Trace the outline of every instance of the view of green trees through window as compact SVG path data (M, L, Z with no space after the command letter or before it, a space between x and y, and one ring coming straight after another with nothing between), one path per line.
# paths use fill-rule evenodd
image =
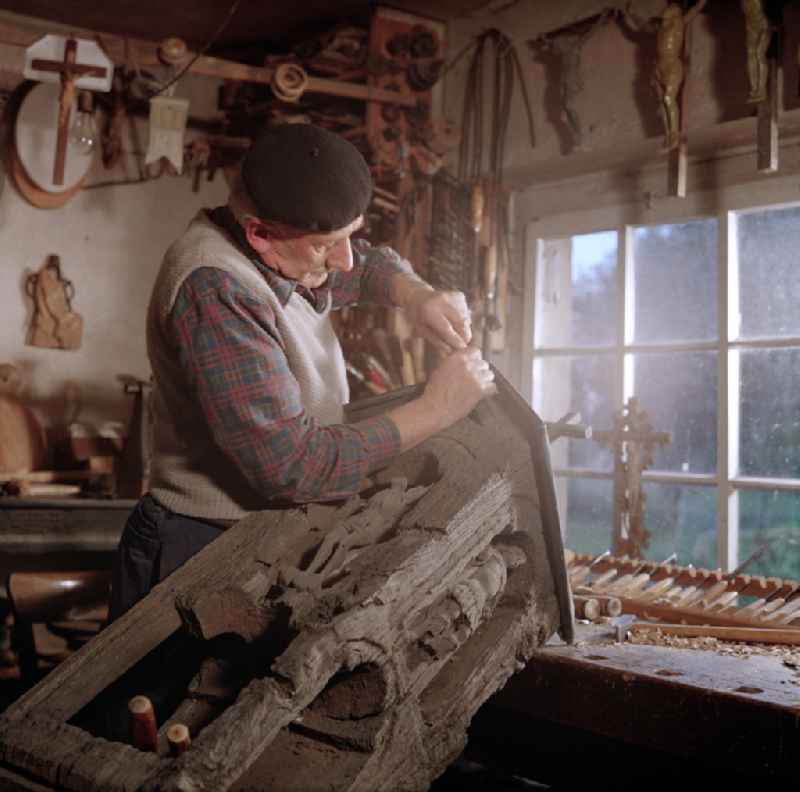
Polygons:
M728 524L738 540L738 564L748 561L747 572L800 579L800 278L793 277L795 250L800 249L800 206L702 218L680 223L637 227L542 241L538 255L534 342L534 406L548 422L573 411L596 430L607 429L628 396L635 396L656 430L671 432L672 443L655 451L653 464L645 476L645 523L652 536L645 556L659 561L675 553L679 563L718 567L720 525ZM613 506L612 458L609 450L590 440L559 440L552 448L565 524L567 545L581 552L600 553L610 547ZM721 222L731 223L729 259L721 268L718 249ZM729 488L736 509L725 502L725 520L719 518L719 487ZM722 468L718 459L720 430L732 451ZM729 308L727 327L720 330L720 297ZM720 389L721 370L729 382L726 393ZM622 245L628 252L624 264L617 253Z

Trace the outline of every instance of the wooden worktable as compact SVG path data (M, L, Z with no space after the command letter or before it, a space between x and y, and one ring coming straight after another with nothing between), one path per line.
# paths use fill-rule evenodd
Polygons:
M577 644L568 647L556 639L535 653L530 662L490 701L476 726L475 734L514 741L515 757L524 757L526 747L534 765L541 743L535 732L544 723L623 743L642 751L656 751L676 761L749 777L796 781L800 776L797 750L800 743L800 670L774 656L730 656L711 651L615 642L608 626L579 625ZM651 767L651 775L658 775L657 768Z
M125 499L39 499L6 497L0 499L0 580L4 579L8 572L20 569L33 569L64 568L64 562L69 560L73 568L108 568L127 518L136 501Z

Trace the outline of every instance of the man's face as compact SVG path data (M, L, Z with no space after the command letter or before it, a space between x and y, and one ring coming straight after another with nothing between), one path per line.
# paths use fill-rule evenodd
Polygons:
M291 239L283 240L259 233L257 229L248 227L248 238L267 265L288 279L292 280L309 289L319 288L326 282L330 271L349 271L353 265L352 251L350 243L350 236L363 225L363 215L345 227L329 233L314 233ZM250 233L254 233L261 244L253 244ZM259 224L257 220L251 220L247 223Z

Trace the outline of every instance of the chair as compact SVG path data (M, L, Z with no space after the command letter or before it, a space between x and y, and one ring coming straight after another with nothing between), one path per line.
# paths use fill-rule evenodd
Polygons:
M51 667L98 633L106 621L111 575L110 571L23 571L13 572L8 576L7 589L13 617L12 645L19 657L20 676L25 683L34 684L40 676L40 661L48 662ZM66 641L67 649L48 653L44 647L37 647L33 624L45 624L50 633ZM46 666L44 673L51 669Z

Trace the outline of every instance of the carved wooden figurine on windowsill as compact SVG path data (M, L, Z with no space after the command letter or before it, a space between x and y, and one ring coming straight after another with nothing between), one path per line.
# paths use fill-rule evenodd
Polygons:
M71 301L74 296L74 288L72 283L61 275L59 256L51 255L39 271L28 276L26 286L27 295L34 301L34 311L27 343L33 346L72 350L80 348L82 338L83 318L72 310Z
M660 19L643 20L633 13L630 1L622 14L632 30L655 33L657 54L654 82L660 100L665 130L665 149L670 150L677 148L680 142L681 126L678 97L684 78L684 42L686 29L706 5L707 0L700 1L685 13L680 3L672 2L668 4Z

